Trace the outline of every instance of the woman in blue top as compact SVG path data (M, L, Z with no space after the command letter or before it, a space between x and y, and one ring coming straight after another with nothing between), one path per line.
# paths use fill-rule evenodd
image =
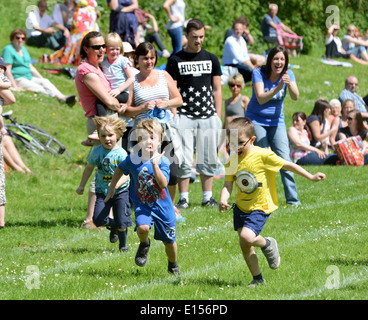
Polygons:
M245 116L251 119L255 126L255 133L256 137L255 144L265 148L270 147L279 156L290 162L289 145L283 111L285 97L288 91L292 100L297 100L299 96L299 92L293 71L288 69L288 55L286 49L281 46L277 46L269 52L266 65L253 71L252 80L253 85L252 96L247 108ZM293 205L300 205L293 173L288 171L280 170L281 176L284 187L286 202Z

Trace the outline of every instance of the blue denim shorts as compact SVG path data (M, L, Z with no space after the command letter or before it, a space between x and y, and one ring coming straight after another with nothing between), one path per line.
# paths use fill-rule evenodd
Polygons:
M245 213L242 211L236 206L234 206L233 212L233 216L234 230L236 231L240 228L241 228L245 227L250 229L257 235L259 235L263 228L266 222L270 216L270 214L267 214L262 211L258 210L253 211L249 213Z

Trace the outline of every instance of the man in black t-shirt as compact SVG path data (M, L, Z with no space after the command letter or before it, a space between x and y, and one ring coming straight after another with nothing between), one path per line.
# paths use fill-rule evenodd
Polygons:
M217 165L217 147L222 125L221 120L222 101L221 80L221 66L216 56L202 48L205 32L204 24L199 19L191 19L188 23L186 28L187 46L169 59L166 70L176 82L183 99L183 106L177 109L178 113L176 118L183 145L183 158L180 162L179 172L178 170L180 199L177 205L177 209L186 209L189 205L189 183L193 165L194 153L196 153L197 167L201 179L203 195L202 206L214 207L218 205L212 196L212 184Z

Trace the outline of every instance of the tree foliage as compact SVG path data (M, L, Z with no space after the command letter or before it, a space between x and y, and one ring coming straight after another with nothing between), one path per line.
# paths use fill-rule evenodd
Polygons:
M304 51L306 53L310 52L313 48L320 46L324 46L324 38L326 30L326 19L333 13L326 13L326 8L331 5L338 9L339 13L338 17L341 26L341 30L339 36L342 37L347 28L348 24L352 23L356 25L363 35L368 27L368 22L365 15L365 9L368 8L368 0L281 0L273 2L279 5L279 11L278 15L282 21L298 34L303 35ZM219 0L185 0L186 6L186 19L193 18L199 18L207 25L213 26L206 33L206 47L218 56L222 56L223 48L223 41L226 30L230 29L234 20L238 17L244 15L250 20L250 29L255 39L256 44L251 47L254 52L259 52L265 48L261 31L261 25L263 17L268 11L268 5L273 1L259 0L239 0L235 1ZM163 8L163 0L139 0L140 7L154 14L158 22L163 38L166 43L170 43L169 37L165 31L165 27L167 22L167 17ZM105 4L101 5L106 8ZM105 2L102 0L98 2Z

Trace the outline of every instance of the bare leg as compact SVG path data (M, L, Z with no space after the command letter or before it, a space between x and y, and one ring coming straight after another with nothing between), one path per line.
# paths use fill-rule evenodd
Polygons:
M166 243L164 242L165 247L165 251L167 255L169 261L173 263L177 261L177 244L176 242L172 243Z
M243 256L252 275L255 276L259 275L261 272L259 267L258 260L257 256L254 250L254 247L264 247L266 244L266 240L260 235L256 236L254 232L248 228L244 227L238 229L239 241L240 246L243 254Z

